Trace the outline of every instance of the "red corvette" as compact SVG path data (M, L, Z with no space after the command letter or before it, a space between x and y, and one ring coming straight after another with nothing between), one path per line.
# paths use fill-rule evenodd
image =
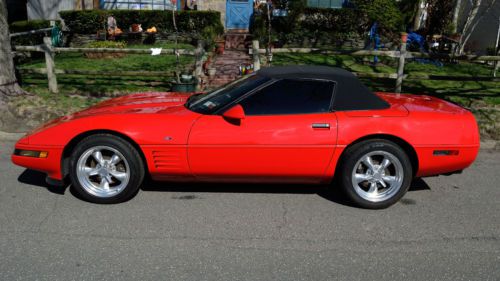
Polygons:
M473 115L461 107L433 97L401 94L371 93L353 74L341 69L313 66L291 66L266 68L206 94L152 93L135 94L108 100L86 110L54 120L31 132L17 142L12 160L15 164L47 173L49 183L56 184L68 179L82 198L95 203L115 203L129 199L137 192L145 176L161 181L190 181L330 184L334 179L354 203L364 208L385 208L397 202L407 191L413 178L458 172L467 167L475 160L479 147L478 127Z

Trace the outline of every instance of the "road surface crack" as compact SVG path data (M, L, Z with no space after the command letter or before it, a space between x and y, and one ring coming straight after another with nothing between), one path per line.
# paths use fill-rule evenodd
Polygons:
M57 208L58 204L58 197L55 197L54 203L52 207L48 213L39 223L37 227L37 231L40 232L43 225L55 212Z
M281 204L281 208L282 210L281 215L281 219L279 224L278 225L278 230L280 231L285 227L288 225L288 218L287 220L288 209L284 201L282 201Z

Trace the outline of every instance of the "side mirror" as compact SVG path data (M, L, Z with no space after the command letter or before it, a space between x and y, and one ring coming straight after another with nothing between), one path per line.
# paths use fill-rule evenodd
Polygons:
M245 115L243 107L239 104L237 104L222 114L223 117L229 119L236 120L240 120L245 119Z

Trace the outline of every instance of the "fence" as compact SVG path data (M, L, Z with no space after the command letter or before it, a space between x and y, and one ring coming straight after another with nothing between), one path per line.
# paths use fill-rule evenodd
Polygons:
M44 37L44 44L35 46L14 46L13 50L21 52L41 52L45 54L45 68L31 69L23 69L22 73L47 74L49 92L58 93L57 74L99 75L118 76L134 76L138 75L145 76L173 76L175 72L171 71L106 71L70 70L56 69L54 59L56 53L113 53L136 54L151 54L151 50L147 49L108 48L61 48L51 46L51 37ZM174 54L195 56L195 69L194 73L196 77L200 77L202 73L202 59L204 51L201 40L195 50L177 49L162 49L160 55L174 55Z
M282 48L272 49L272 53L313 53L331 55L371 56L389 57L398 59L398 63L397 72L393 73L368 73L354 72L358 77L375 78L387 78L396 80L395 88L395 92L400 92L404 79L450 80L471 81L491 81L500 82L500 78L495 77L495 73L491 76L476 76L472 77L466 76L452 76L442 75L420 74L405 75L404 70L406 59L419 58L424 58L455 61L478 61L485 62L490 61L500 63L500 56L489 56L467 55L456 56L449 54L434 54L415 52L406 52L406 43L402 43L399 51L358 50L351 51L326 50L310 48ZM252 55L255 70L259 70L261 63L261 55L264 54L268 57L273 55L266 49L260 49L258 40L253 40L252 46L249 50L249 54Z
M15 33L11 33L10 36L10 38L21 36L30 35L41 33L47 33L51 32L52 28L45 28L43 29L34 30L28 31Z
M358 77L371 78L381 78L396 79L395 92L400 92L404 79L450 80L471 81L491 81L500 82L500 78L492 76L456 76L421 74L417 74L408 75L404 74L404 70L406 59L418 58L443 59L454 61L484 61L500 62L500 56L485 56L469 55L455 56L448 54L432 54L406 51L406 43L402 43L400 51L356 50L358 51L352 51L324 50L311 48L287 48L273 49L271 53L314 53L332 55L371 56L391 57L398 60L398 65L396 73L368 73L354 72ZM58 93L57 78L57 74L101 75L116 76L172 76L174 72L154 71L106 71L64 70L55 68L54 57L56 53L72 52L77 53L115 53L138 54L149 54L152 52L148 49L130 49L108 48L64 48L52 47L50 37L44 37L44 44L36 46L15 46L14 51L35 52L43 52L45 56L46 68L32 69L23 69L23 73L47 74L49 92ZM203 72L202 69L203 45L200 40L195 50L175 49L162 49L161 55L171 55L177 53L181 55L190 55L195 56L195 69L194 73L198 81ZM249 50L249 54L253 56L254 69L259 70L261 63L261 54L270 55L266 49L260 49L258 40L253 40L252 46Z

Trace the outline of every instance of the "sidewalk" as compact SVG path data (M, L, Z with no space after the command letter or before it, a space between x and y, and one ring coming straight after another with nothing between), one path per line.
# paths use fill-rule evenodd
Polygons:
M25 133L9 133L0 131L0 141L16 141L22 137Z

